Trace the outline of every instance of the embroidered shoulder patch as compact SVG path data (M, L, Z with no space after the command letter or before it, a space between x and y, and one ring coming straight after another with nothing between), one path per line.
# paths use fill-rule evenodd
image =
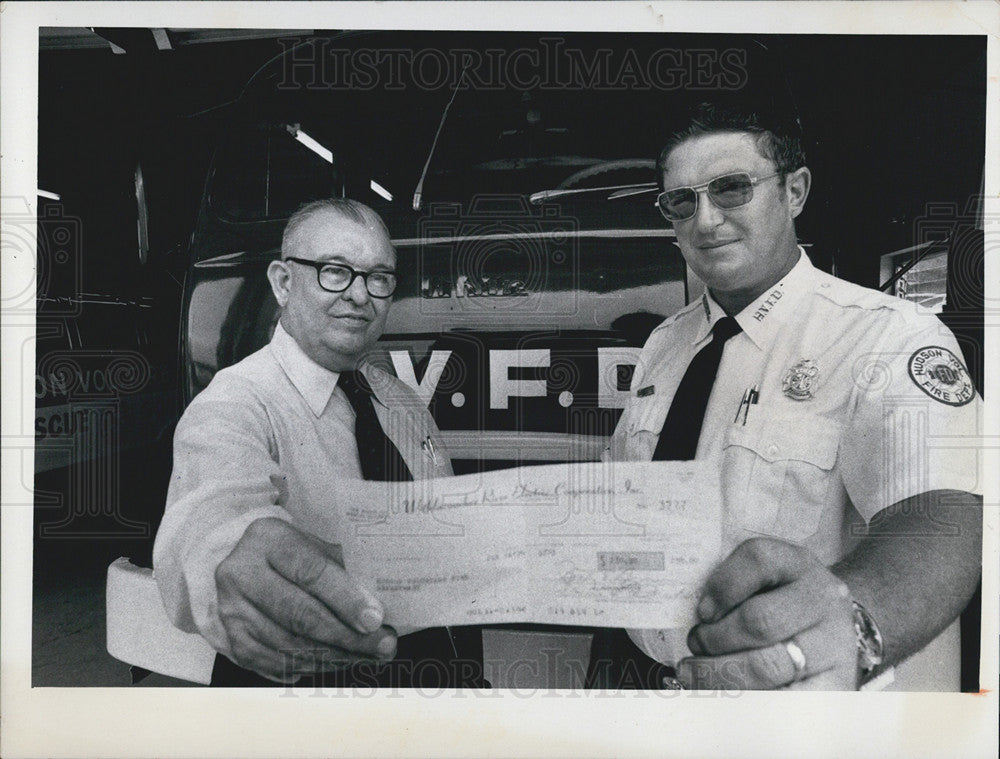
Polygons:
M929 396L945 404L956 406L962 406L972 401L975 395L975 388L968 372L961 361L948 349L937 346L928 346L918 350L911 355L908 365L909 373L914 382Z

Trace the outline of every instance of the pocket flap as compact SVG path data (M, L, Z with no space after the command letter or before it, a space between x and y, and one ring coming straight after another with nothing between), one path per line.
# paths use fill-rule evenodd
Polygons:
M839 424L820 418L803 417L799 419L775 419L761 420L758 424L745 427L734 425L726 441L726 445L736 445L752 450L756 455L769 462L793 460L806 462L825 470L832 469L836 461L841 429Z

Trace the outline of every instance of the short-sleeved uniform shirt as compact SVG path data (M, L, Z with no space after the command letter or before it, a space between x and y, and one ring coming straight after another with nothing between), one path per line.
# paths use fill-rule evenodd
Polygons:
M953 334L932 314L922 312L915 304L839 280L814 268L803 251L797 264L785 277L734 317L743 331L727 341L704 420L696 457L717 463L722 478L725 552L755 535L781 538L810 548L824 563L833 564L851 550L874 515L902 499L939 488L981 493L977 451L980 435L981 405ZM609 446L609 459L650 461L674 394L693 356L711 341L713 324L726 315L708 292L653 330L638 359L627 404ZM632 636L651 654L657 647L647 631ZM756 404L740 407L749 390L756 390Z

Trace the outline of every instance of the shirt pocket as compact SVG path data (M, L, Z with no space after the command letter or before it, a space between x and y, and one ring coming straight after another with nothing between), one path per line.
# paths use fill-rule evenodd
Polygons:
M759 416L758 423L746 427L734 425L726 436L722 463L726 510L739 527L749 532L800 542L816 534L825 508L838 506L836 480L834 473L841 433L841 425L819 417L779 418L764 419Z

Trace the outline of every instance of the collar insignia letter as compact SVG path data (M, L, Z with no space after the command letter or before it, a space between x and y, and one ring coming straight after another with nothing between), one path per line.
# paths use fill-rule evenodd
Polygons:
M787 371L782 381L782 390L785 395L794 400L807 400L813 397L812 385L819 372L818 368L812 360L802 359Z

